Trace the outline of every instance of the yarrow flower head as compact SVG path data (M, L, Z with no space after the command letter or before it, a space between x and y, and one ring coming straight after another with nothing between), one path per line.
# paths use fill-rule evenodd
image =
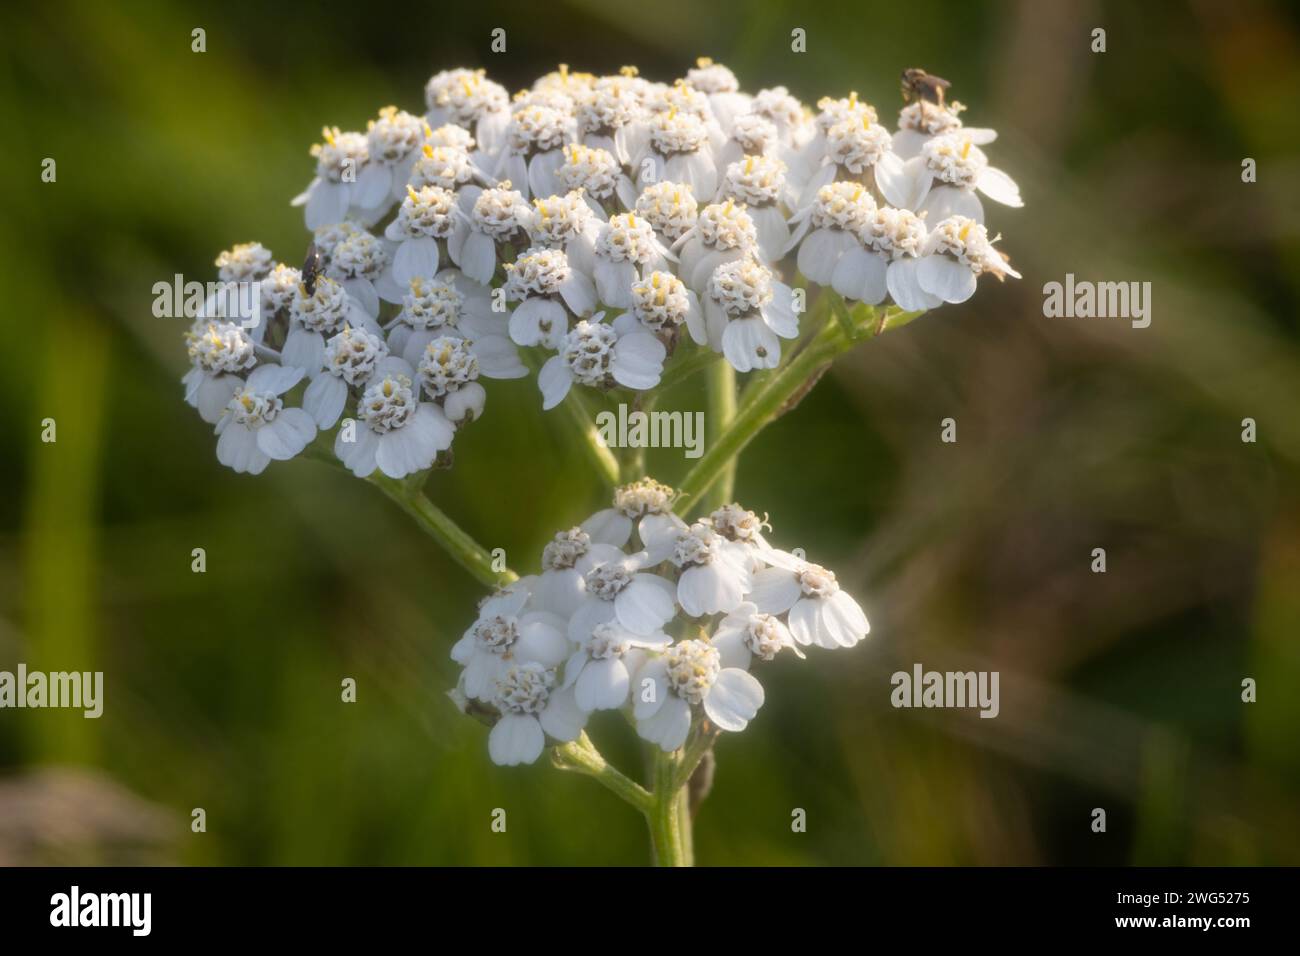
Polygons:
M700 114L674 105L655 114L649 123L649 143L641 167L640 187L663 181L683 182L690 185L696 196L712 196L717 190L718 174L709 125Z
M994 141L998 135L994 130L965 127L960 116L965 107L957 102L939 104L920 99L905 106L899 113L898 132L894 135L893 150L899 157L905 160L917 155L928 141L934 137L959 130L976 145L985 145Z
M1004 205L1017 208L1023 205L1017 184L1004 172L989 165L987 157L975 142L975 138L962 130L931 137L921 147L917 155L893 168L878 180L882 193L893 205L914 210L935 222L958 214L983 224L984 210L976 191Z
M798 316L794 307L793 289L776 280L769 269L750 257L725 262L717 267L709 280L702 318L690 330L695 340L723 353L728 362L738 371L745 372L757 368L775 368L780 359L780 338L796 339L798 332Z
M640 325L632 314L626 312L611 323L602 323L603 313L599 313L590 320L580 320L559 345L559 353L546 362L539 373L538 383L543 395L543 408L549 410L559 404L567 395L573 384L607 390L616 384L635 390L648 390L658 384L666 352L665 345Z
M543 551L542 573L488 599L451 654L465 668L458 684L458 696L485 704L492 760L504 764L533 762L547 748L575 739L594 711L624 708L634 720L640 737L668 752L682 747L693 732L744 731L765 701L763 687L750 671L768 666L785 651L800 659L807 644L836 649L856 643L867 633L866 616L829 571L768 545L763 534L768 522L736 503L715 510L707 519L688 525L672 513L678 499L672 488L647 478L617 489L612 508L591 516L582 526L557 533ZM660 556L622 550L639 544L652 547L666 533L671 548ZM638 541L629 540L639 520Z
M368 161L356 179L353 202L363 210L382 211L395 198L400 195L410 176L412 167L431 134L429 126L423 119L392 106L380 109L378 118L368 122L366 140Z
M917 267L916 278L921 289L927 294L943 302L957 303L965 301L974 294L977 277L987 272L1000 280L1007 276L1020 277L1001 253L995 249L984 226L972 219L960 216L952 216L937 224L926 240L924 248L925 257Z
M669 272L655 271L633 286L632 292L633 300L631 311L648 331L659 333L674 333L684 322L697 323L701 321L698 297L681 279Z
M525 221L525 228L535 245L565 249L572 266L588 274L592 271L594 260L594 241L599 228L599 221L582 190L571 190L565 194L533 199L531 212Z
M983 153L997 133L964 124L961 103L907 102L892 133L856 94L820 99L812 111L780 85L749 95L728 67L703 57L675 83L657 83L630 66L606 77L558 66L513 98L483 70L443 69L425 84L425 114L386 105L358 132L327 126L312 151L315 176L299 198L314 247L304 270L300 252L280 262L257 241L232 246L215 261L220 281L260 283L260 320L225 314L206 300L186 337L192 366L184 379L185 399L215 425L254 370L264 364L300 371L302 386L274 396L287 409L297 400L317 429L336 429L334 449L358 473L412 474L442 462L456 428L482 414L487 381L537 374L545 410L556 406L573 388L652 390L703 348L714 350L739 372L775 368L819 285L866 306L916 312L968 299L979 276L1018 277L984 228L981 195L1018 207L1019 190ZM646 554L658 562L670 561L677 522L664 518ZM809 288L790 288L791 258Z
M378 470L389 477L397 479L430 468L439 453L450 447L455 429L442 408L432 402L421 401L415 370L403 360L391 356L378 364L358 400L357 413L359 420L351 431L340 430L335 442L335 452L346 467L358 477L366 477Z
M187 403L198 410L204 421L214 425L220 417L237 386L239 374L252 368L257 362L254 342L241 326L225 322L208 322L197 326L187 333L188 352L192 367L182 380Z
M971 298L981 276L1019 277L984 225L983 198L1020 207L1019 187L983 153L997 133L965 125L956 102L910 100L892 132L858 95L822 98L812 110L780 85L747 94L732 69L703 57L675 83L655 82L630 65L606 77L558 66L512 97L483 70L443 69L424 86L424 114L386 106L360 131L324 128L307 188L291 202L303 208L307 237L281 261L257 241L238 244L216 257L217 279L261 290L232 315L211 292L186 305L184 398L215 431L218 463L254 475L276 462L329 449L350 473L374 481L479 580L495 585L450 652L461 673L450 696L465 713L489 725L488 754L498 765L532 764L549 749L554 764L594 776L655 820L658 857L670 863L690 841L673 839L667 813L720 733L746 730L766 700L760 676L804 657L805 648L847 649L867 638L870 624L849 583L795 551L779 549L767 514L711 500L741 446L766 422L793 409L829 358L922 312ZM546 411L568 404L591 461L613 489L606 506L546 539L536 572L520 578L457 527L422 490L431 469L451 467L453 442L486 408L488 382L533 375ZM713 429L679 492L638 472L645 456L613 453L613 445L642 446L622 435L679 414L655 408L656 393L706 370ZM656 755L653 793L614 771L585 734L590 714L619 709ZM733 375L776 369L738 386ZM617 406L619 441L606 436Z
M255 281L263 278L272 270L273 258L269 250L265 249L260 243L252 242L237 245L221 253L214 262L218 267L220 280L224 282L241 281Z
M643 271L661 270L667 268L669 253L663 246L649 221L632 213L614 215L601 229L596 240L594 276L600 300L615 308L630 308L633 304L631 288Z
M481 174L473 162L468 147L450 144L436 146L426 143L412 165L407 184L417 190L429 185L454 191L467 184L481 180Z
M269 364L257 367L243 384L236 389L216 426L218 460L235 471L257 475L273 460L287 460L297 456L316 436L316 427L310 416L300 408L286 407L281 397L303 377L300 370Z
M562 148L575 137L575 126L569 103L566 98L553 106L539 102L516 109L507 132L508 148L502 153L495 170L496 176L515 182L526 199L530 195L548 196L561 191L562 183L557 173L564 160Z
M897 304L908 311L920 311L939 304L919 287L917 275L927 236L925 221L912 211L885 206L879 208L857 230L858 243L845 250L836 262L831 278L832 288L847 299L857 300L875 306L891 295Z
M332 428L341 416L351 390L362 389L374 373L379 362L388 356L388 345L380 334L369 332L364 328L345 327L325 342L321 351L321 373L315 375L303 396L303 409L310 414L320 429Z
M428 109L424 117L430 126L437 128L449 123L458 125L471 134L483 150L494 152L502 146L510 119L509 96L504 87L487 79L485 70L454 69L439 72L428 81L425 88L425 98Z
M675 241L696 225L698 217L698 204L688 183L661 182L647 186L636 200L635 212L649 223L661 236L670 241Z
M591 279L583 272L573 268L564 250L544 247L532 247L507 266L507 278L503 288L506 298L521 303L510 316L509 327L512 340L522 346L542 345L549 348L559 348L569 328L569 314L582 315L589 313L596 303L596 293Z
M557 171L558 179L566 190L581 190L597 204L593 207L598 213L603 214L600 203L616 201L628 206L635 205L637 198L637 193L631 181L623 171L620 161L609 151L598 147L591 147L578 143L571 143L563 149L564 161Z
M359 204L358 180L369 160L367 135L357 132L343 132L337 127L327 127L322 130L322 142L312 146L310 152L316 161L316 175L305 191L293 200L293 204L305 206L305 221L307 228L312 230L343 221L347 216L350 208Z

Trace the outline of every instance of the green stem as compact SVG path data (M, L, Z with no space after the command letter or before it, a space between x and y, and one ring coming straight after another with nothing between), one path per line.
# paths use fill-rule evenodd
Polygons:
M696 346L694 350L683 356L675 356L672 363L665 371L660 380L659 390L665 391L688 379L700 370L707 368L722 360L722 356L706 346Z
M736 382L734 369L728 361L716 362L708 368L708 391L709 403L708 440L710 445L716 443L729 427L736 415ZM723 463L714 484L706 498L701 503L704 510L712 510L728 503L732 500L738 452Z
M584 451L608 487L612 488L620 484L620 467L616 456L600 439L598 430L595 425L595 414L587 397L583 392L583 387L575 384L561 405L570 422L578 433ZM523 361L536 376L542 365L532 349L525 349L520 351Z
M764 382L747 389L739 409L728 428L715 439L679 485L679 501L689 510L732 466L736 457L763 428L781 414L788 403L806 389L823 367L857 343L906 324L920 313L901 313L895 306L878 316L871 307L860 305L851 312L851 323L826 322L804 347Z
M729 469L736 457L761 430L775 418L781 409L810 379L820 366L845 350L852 344L843 335L838 326L830 325L787 366L776 374L758 393L748 397L748 401L741 407L727 429L715 439L679 485L679 498L689 509Z
M693 825L693 821L690 810L690 797L688 789L683 786L677 792L675 799L677 806L676 810L680 843L685 866L694 866Z
M574 386L563 404L582 439L582 443L592 462L607 485L612 488L620 483L620 465L615 455L602 441L595 423L595 415L585 397L580 392L579 387Z
M621 472L630 479L635 479L646 475L645 467L646 449L643 442L630 449ZM634 410L649 413L653 411L658 399L658 394L653 391L632 393L632 405Z
M686 745L682 751L675 778L673 782L676 788L686 788L699 764L707 752L713 747L719 733L717 729L710 724L707 731L702 728L698 729L693 737Z
M677 771L676 754L655 750L653 804L648 816L656 866L692 866L690 827L690 816L686 806L686 793L684 788L675 786Z
M396 480L376 472L367 479L392 500L464 568L480 582L491 587L503 586L518 580L517 574L508 568L501 571L494 570L492 555L425 496L422 491L406 482Z
M579 773L591 777L631 805L649 817L654 807L654 798L649 792L610 765L599 752L584 731L577 740L554 747L552 751L552 763L559 769Z

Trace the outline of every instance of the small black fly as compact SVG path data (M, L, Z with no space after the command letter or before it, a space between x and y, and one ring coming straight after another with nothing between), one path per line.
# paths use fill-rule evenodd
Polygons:
M301 272L302 280L308 296L314 295L317 279L323 274L325 266L324 257L313 241L308 248Z

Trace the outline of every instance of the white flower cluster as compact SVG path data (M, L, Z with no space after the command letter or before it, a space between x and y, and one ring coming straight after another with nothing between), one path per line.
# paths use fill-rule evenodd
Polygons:
M776 367L785 341L798 337L803 301L781 277L783 266L852 300L919 311L970 298L979 275L1017 276L986 231L980 194L1010 206L1021 206L1017 185L984 156L994 131L964 127L957 106L918 101L903 108L895 134L880 124L876 110L855 97L821 100L815 113L781 87L743 94L731 70L703 58L675 84L651 82L630 68L601 77L560 68L513 97L479 70L444 70L427 81L424 116L386 106L363 132L328 128L312 151L317 173L299 198L323 269L304 275L254 243L229 249L217 261L223 279L261 280L263 321L255 330L202 317L191 330L187 398L221 433L217 456L237 470L259 472L272 459L290 458L347 412L356 429L340 429L334 450L352 472L399 477L426 468L451 444L456 428L482 414L485 395L478 378L515 378L529 373L519 349L542 349L533 363L546 410L560 403L572 387L653 389L687 332L696 345L721 353L739 372ZM280 396L306 382L297 415ZM268 364L287 371L257 374Z
M870 629L860 605L838 586L834 573L768 544L766 519L733 503L690 525L673 513L674 490L649 478L616 489L612 507L596 513L579 526L557 534L543 551L540 574L524 578L484 600L474 623L452 649L451 657L464 668L453 696L463 708L474 706L494 720L488 744L492 760L501 766L534 762L544 751L547 736L557 743L576 740L593 711L625 709L641 737L669 753L683 746L693 725L705 720L720 731L742 731L764 702L764 689L750 671L755 661L769 662L785 649L802 658L801 646L853 647Z

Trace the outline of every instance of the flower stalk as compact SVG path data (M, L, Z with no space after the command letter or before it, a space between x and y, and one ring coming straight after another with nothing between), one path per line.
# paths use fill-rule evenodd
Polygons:
M680 498L686 508L693 508L715 484L733 472L738 455L764 428L787 410L790 403L798 398L833 360L859 342L906 324L920 313L906 313L892 306L878 314L870 306L860 305L849 313L850 322L826 322L812 339L770 378L745 391L744 399L728 425L710 444L709 448L688 473L679 486ZM821 300L829 307L838 297L826 289Z
M377 472L367 479L400 507L459 564L482 584L493 588L503 586L518 580L518 575L508 568L494 571L492 555L431 501L420 488L408 482L389 478Z
M656 749L653 774L654 780L653 806L649 816L650 830L656 865L669 867L692 866L693 862L690 814L686 805L686 792L684 787L677 785L679 763L676 753L665 753Z
M649 818L655 806L655 797L638 784L610 765L600 753L584 731L577 740L554 747L552 751L552 763L558 769L579 773L591 777L623 800L643 813Z
M590 405L580 391L574 389L563 403L580 438L585 451L600 476L608 488L613 488L619 484L621 477L621 469L617 458L602 440L595 423L595 415Z
M707 430L709 445L715 443L726 431L734 419L737 411L735 370L728 362L717 362L708 367L708 401L709 415ZM719 507L731 501L734 489L734 482L738 455L738 451L722 463L712 488L700 490L708 492L704 504L707 510Z

